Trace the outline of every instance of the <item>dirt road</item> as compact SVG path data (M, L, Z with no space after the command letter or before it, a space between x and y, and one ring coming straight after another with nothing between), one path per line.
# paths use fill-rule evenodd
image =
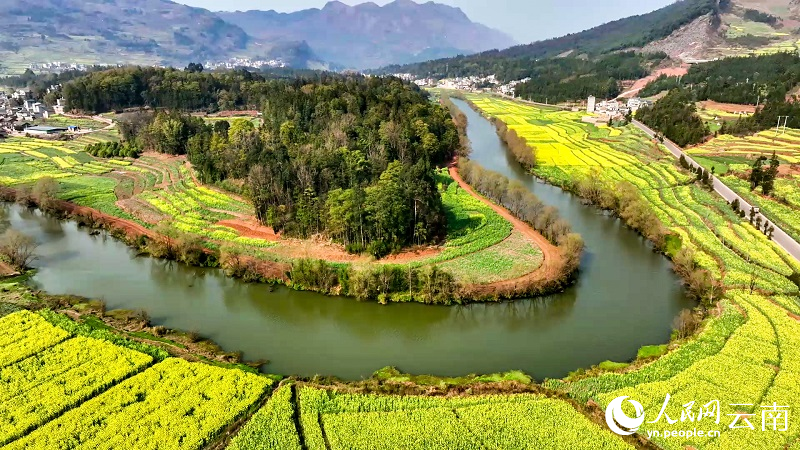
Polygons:
M557 277L563 264L562 254L560 250L529 225L514 216L506 209L493 203L479 194L463 180L456 167L450 166L449 171L450 175L459 185L464 190L490 207L513 225L514 229L536 244L541 249L543 256L543 263L537 270L516 279L506 280L484 285L481 287L491 290L513 289L517 286L537 281L551 280Z

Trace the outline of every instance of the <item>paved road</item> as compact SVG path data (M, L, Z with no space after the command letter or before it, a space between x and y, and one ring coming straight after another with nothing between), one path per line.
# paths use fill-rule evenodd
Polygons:
M792 238L764 215L759 213L757 216L761 217L763 221L768 220L776 227L773 236L773 240L797 260L800 261L800 244ZM728 187L716 177L712 177L714 190L726 200L730 203L735 199L739 199L741 209L749 213L751 206L746 200L741 197ZM699 166L688 154L684 153L682 149L669 140L665 139L664 142L665 147L677 158L684 156L687 161L694 166ZM633 124L651 137L655 136L655 132L637 120L633 120Z

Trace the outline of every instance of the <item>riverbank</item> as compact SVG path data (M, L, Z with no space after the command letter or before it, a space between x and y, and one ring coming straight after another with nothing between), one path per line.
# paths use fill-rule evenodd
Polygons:
M281 284L294 288L334 295L354 296L360 299L384 302L460 303L515 298L533 293L541 295L563 288L564 280L545 280L532 289L507 289L507 285L529 286L532 274L541 279L540 263L530 258L517 257L496 259L496 254L503 255L511 234L487 238L489 222L474 224L463 219L471 216L475 219L484 213L465 209L459 196L447 197L448 220L454 223L448 227L448 239L440 246L414 249L379 260L348 253L340 246L321 240L306 241L285 238L258 224L243 199L212 188L201 186L184 160L160 155L146 156L109 174L115 181L113 206L108 205L105 194L89 189L84 197L73 194L70 178L62 178L60 196L66 200L47 202L49 211L93 228L104 228L146 254L211 267L221 266L231 275L245 280ZM452 286L441 292L432 292L414 295L424 287L398 286L388 291L378 286L368 287L366 292L351 292L349 286L340 280L328 281L329 276L320 272L339 274L344 269L354 278L361 272L368 278L387 271L398 272L398 279L406 280L408 271L422 272L433 269L452 277ZM26 194L18 189L5 188L2 197L12 201ZM535 247L534 232L517 232L527 246ZM486 264L491 270L472 270L462 273L462 267L471 267L477 264ZM440 189L445 190L453 180L442 180ZM157 172L161 183L147 178ZM102 205L96 206L97 195L104 199ZM24 202L37 204L29 194ZM125 183L133 184L127 190L119 188ZM318 266L319 270L309 272L306 268ZM236 230L237 236L221 230ZM197 221L206 221L199 229ZM541 249L530 250L541 253Z
M530 106L483 96L466 96L486 114L507 123L535 149L539 164L532 170L535 175L584 196L593 192L602 207L605 201L613 206L615 197L604 193L610 189L635 192L636 207L619 209L622 218L646 230L659 230L652 223L642 222L642 217L655 217L664 231L653 235L680 237L664 239L667 251L674 259L676 271L681 274L690 293L699 301L703 311L709 312L704 329L692 340L653 362L634 369L621 365L620 374L577 373L564 379L547 381L545 385L564 392L580 402L592 402L604 407L623 394L639 401L655 414L667 391L672 396L666 411L671 417L680 416L678 405L702 399L718 399L721 404L746 403L754 405L777 400L792 405L800 375L793 367L797 359L793 351L800 325L796 318L800 309L800 290L796 280L800 265L779 246L742 218L723 200L695 181L695 177L679 168L669 152L655 143L632 145L641 133L630 125L613 132L581 123L579 115L546 112ZM707 447L735 448L742 437L719 425L720 437L712 440L687 437L675 441L653 436L652 442L663 448ZM754 448L779 448L796 444L796 429L776 436L757 436L747 442ZM641 427L638 433L649 433L656 429L649 425ZM746 391L742 389L741 379L751 380ZM679 330L687 323L682 317L676 324ZM674 425L675 430L686 428Z
M502 174L524 191L535 192L545 205L552 205L586 239L587 249L581 262L581 277L561 293L531 300L441 308L406 303L384 308L373 302L358 302L257 284L244 284L226 277L217 269L200 269L150 258L134 258L132 252L112 239L77 227L74 222L60 222L13 205L8 208L11 227L30 235L40 242L39 272L33 281L41 289L56 294L76 294L105 300L110 308L147 310L154 323L174 329L200 330L228 350L243 350L245 360L270 359L269 371L304 375L329 374L352 380L367 377L380 367L393 364L408 372L455 376L467 373L487 373L520 368L538 379L564 376L577 367L587 367L605 360L626 361L636 356L640 346L667 342L674 316L691 304L684 297L668 264L634 233L563 191L534 181L511 161L490 124L478 116L470 119L469 136L474 145L472 160ZM465 229L486 223L480 230L504 230L501 235L484 233L488 238L501 240L510 233L519 235L497 213L450 180L447 195L469 205L460 216ZM455 259L460 269L470 268L467 261L487 262L490 255L502 261L509 259L509 250L479 252ZM465 245L477 234L466 233L461 243ZM642 309L640 299L646 291L648 306ZM618 327L620 321L631 324L623 331ZM485 277L491 270L481 269Z
M112 333L120 338L154 348L150 353L161 353L162 359L167 356L178 357L191 362L201 361L217 366L241 369L250 372L255 372L268 361L264 360L248 362L242 361L242 355L238 351L226 352L217 344L194 331L181 331L151 324L149 315L144 311L122 310L107 310L105 302L72 295L51 295L28 287L26 283L34 272L30 272L20 275L0 276L0 316L24 309L33 311L48 310L64 315L61 319L74 321L84 334L103 333Z
M613 442L613 448L629 448L636 438L621 439L603 430L602 412L595 406L584 406L533 382L520 372L450 378L405 375L392 368L384 368L365 381L346 383L327 377L304 379L257 375L239 367L167 354L153 341L145 341L125 330L98 325L95 317L87 315L76 317L73 309L56 312L50 309L6 311L0 308L0 348L4 349L0 364L7 375L13 374L9 394L25 401L4 403L0 423L7 423L0 435L0 442L10 448L24 448L32 443L53 445L66 441L89 445L96 439L117 439L116 446L174 445L183 448L272 448L317 448L322 441L318 441L306 417L319 417L320 400L342 405L361 403L360 413L382 404L380 411L407 423L408 406L416 410L448 405L466 415L475 404L502 409L504 416L514 416L514 423L535 424L548 419L570 424L572 442ZM341 432L327 421L312 421L330 437L361 449L364 436ZM389 442L398 439L390 424L373 424L368 439L385 443L382 447L393 448ZM425 421L410 421L411 428L423 426L452 427L454 422L430 409ZM503 441L510 437L504 429L481 429L484 439ZM472 435L467 431L446 439L449 445ZM338 416L355 426L361 421L350 413ZM515 410L518 405L537 406L533 414ZM540 439L552 432L549 427L539 427ZM415 433L436 442L438 434ZM468 419L469 415L457 417L457 423ZM30 405L37 405L36 413L29 411ZM12 414L15 420L8 422L6 414ZM431 446L418 443L423 449Z

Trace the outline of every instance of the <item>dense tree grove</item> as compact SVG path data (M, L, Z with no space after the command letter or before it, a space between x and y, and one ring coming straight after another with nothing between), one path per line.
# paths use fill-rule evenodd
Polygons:
M641 97L645 98L654 96L664 91L669 91L673 89L682 87L683 85L681 77L673 77L665 75L660 75L660 76L646 85L638 94Z
M663 76L652 82L640 93L644 96L654 95L659 92L680 86L689 89L697 101L711 100L722 102L754 105L759 102L784 100L786 96L800 81L800 57L795 53L779 53L770 55L726 58L705 63L692 65L687 74L679 78Z
M743 18L751 21L765 23L770 25L774 25L778 22L778 18L768 13L753 9L746 9Z
M119 121L123 138L141 148L169 154L186 154L205 182L217 182L228 179L245 180L245 189L255 204L258 219L279 231L302 238L321 233L343 244L352 252L368 251L379 257L408 245L436 242L443 237L447 225L440 196L436 188L433 169L452 160L460 146L459 135L447 109L430 102L426 93L395 78L320 75L319 79L267 80L245 71L217 74L145 68L127 68L92 74L64 86L70 107L95 111L138 106L164 107L168 111L129 113ZM201 119L177 111L223 107L258 107L263 113L263 124L258 128L246 119L208 125Z
M653 129L657 130L665 136L680 146L692 145L703 141L710 132L702 120L697 114L694 101L690 93L681 89L674 89L661 99L656 102L652 107L644 107L637 111L636 118Z

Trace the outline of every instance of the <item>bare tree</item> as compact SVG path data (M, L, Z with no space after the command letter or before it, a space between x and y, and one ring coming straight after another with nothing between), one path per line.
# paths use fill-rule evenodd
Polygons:
M36 259L35 252L38 245L32 238L16 230L8 229L0 237L0 255L4 256L12 266L18 269L24 269L29 267L32 262Z
M59 184L53 177L43 177L36 181L32 190L32 196L42 210L50 210L55 204L59 189Z

